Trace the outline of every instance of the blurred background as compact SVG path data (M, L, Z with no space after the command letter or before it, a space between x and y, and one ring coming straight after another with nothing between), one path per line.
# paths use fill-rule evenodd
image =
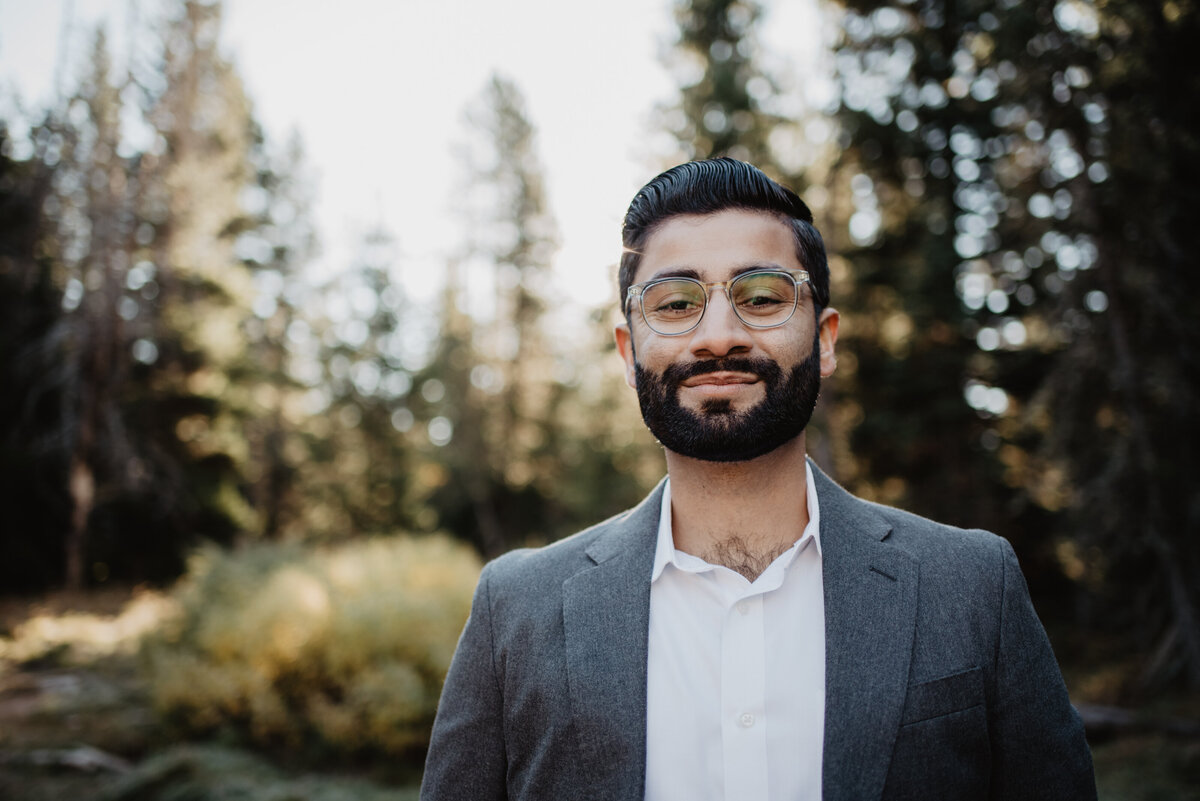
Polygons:
M1012 541L1090 734L1103 799L1200 799L1200 493L1195 492L1200 330L1195 313L1200 245L1200 80L1193 66L1200 14L1191 0L897 0L668 0L567 4L547 0L329 3L255 0L0 0L0 797L16 799L413 799L439 690L482 562L514 547L544 544L633 505L665 470L611 345L621 215L635 191L660 170L686 159L725 154L752 162L805 196L827 241L842 329L837 375L825 384L809 442L817 463L857 494L959 525L990 528Z

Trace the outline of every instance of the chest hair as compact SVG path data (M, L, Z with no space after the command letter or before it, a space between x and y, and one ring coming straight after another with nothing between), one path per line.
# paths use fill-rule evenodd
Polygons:
M732 536L720 540L714 543L700 555L702 559L711 564L724 566L740 574L752 582L781 554L791 547L791 543L778 544L767 547L753 547L744 538Z

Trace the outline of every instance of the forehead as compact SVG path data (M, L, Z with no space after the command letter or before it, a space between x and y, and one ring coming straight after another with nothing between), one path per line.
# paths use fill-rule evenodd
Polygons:
M791 227L780 218L767 212L732 209L706 215L680 215L667 219L650 234L642 251L642 257L633 284L678 272L693 271L706 281L723 280L750 267L801 268Z

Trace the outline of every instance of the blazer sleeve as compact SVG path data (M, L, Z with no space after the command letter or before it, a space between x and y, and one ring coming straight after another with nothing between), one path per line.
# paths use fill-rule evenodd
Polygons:
M1008 542L1001 539L1003 554L1003 596L995 670L996 694L994 713L990 724L993 753L992 798L998 801L1015 801L1053 798L1062 801L1093 800L1097 797L1091 756L1080 717L1070 703L1067 691L1044 629L1034 611L1016 556Z
M461 636L445 681L434 724L420 792L420 801L501 801L506 798L506 761L502 698L498 673L495 668L489 588L490 565L483 570L474 595L470 616Z

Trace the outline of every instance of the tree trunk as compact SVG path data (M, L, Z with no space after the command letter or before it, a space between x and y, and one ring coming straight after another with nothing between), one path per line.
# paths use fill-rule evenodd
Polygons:
M95 481L93 471L80 448L73 456L70 469L69 482L69 489L72 505L70 524L65 543L65 579L67 589L71 591L83 590L84 580L84 564L86 552L88 523L95 499Z

